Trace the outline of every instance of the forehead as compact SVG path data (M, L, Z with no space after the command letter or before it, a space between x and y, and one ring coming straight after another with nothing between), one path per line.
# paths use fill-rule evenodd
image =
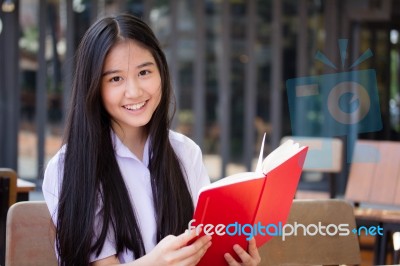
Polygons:
M104 68L121 66L122 65L126 65L130 64L137 65L141 64L145 62L151 62L155 63L155 59L149 49L139 42L130 39L128 40L122 40L113 45L107 55L104 64Z

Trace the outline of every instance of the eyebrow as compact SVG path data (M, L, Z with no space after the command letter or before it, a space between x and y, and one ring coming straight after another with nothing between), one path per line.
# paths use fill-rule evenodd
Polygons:
M139 69L140 69L145 67L155 65L155 63L148 61L150 62L146 62L141 64L137 66L135 67ZM117 73L122 72L121 70L109 70L102 73L102 76L104 76Z
M110 71L106 71L103 73L102 74L103 77L107 75L113 74L121 72L120 70L108 70Z
M154 63L149 61L150 62L146 62L137 66L137 68L140 68L138 69L145 67L153 65L156 65Z

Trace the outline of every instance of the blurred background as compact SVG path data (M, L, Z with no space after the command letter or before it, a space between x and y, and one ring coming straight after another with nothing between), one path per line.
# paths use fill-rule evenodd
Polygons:
M0 21L0 167L9 167L17 170L19 176L40 185L46 163L61 146L65 115L67 111L74 65L74 53L83 34L89 26L101 16L126 12L140 17L150 25L159 39L168 58L177 104L177 109L173 124L175 129L192 138L203 150L205 163L210 176L214 180L239 171L254 170L254 161L258 156L263 133L267 132L265 155L279 145L281 137L292 134L285 81L293 78L341 72L348 69L332 68L314 58L319 50L335 65L340 66L338 39L349 39L345 66L349 66L365 51L370 48L374 56L358 65L358 69L375 69L383 129L379 131L359 134L357 138L384 140L398 140L400 136L399 54L400 0L247 0L168 0L1 0ZM347 177L346 168L338 182L339 194L344 192ZM317 112L307 111L307 119L321 121L321 115Z

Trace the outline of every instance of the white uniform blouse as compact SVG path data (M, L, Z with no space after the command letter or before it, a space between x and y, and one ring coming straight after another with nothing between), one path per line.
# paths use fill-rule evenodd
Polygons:
M148 168L149 160L149 140L147 140L144 148L143 161L141 161L125 146L115 134L111 131L117 161L135 209L136 217L138 221L143 239L145 248L147 253L153 249L156 244L156 228L155 213L153 205L152 194L150 179L150 173ZM205 185L209 184L209 178L203 163L201 150L194 142L185 136L171 130L169 136L171 144L181 163L187 176L188 181L191 194L195 205L197 204L198 191ZM65 152L65 146L63 146L53 158L48 163L44 176L44 181L42 187L44 197L54 222L57 220L57 210L59 191L62 183L63 171L63 160ZM109 235L105 242L104 247L97 258L93 253L90 260L94 261L111 256L116 254L113 238ZM122 263L132 261L133 256L131 252L126 252L118 257Z

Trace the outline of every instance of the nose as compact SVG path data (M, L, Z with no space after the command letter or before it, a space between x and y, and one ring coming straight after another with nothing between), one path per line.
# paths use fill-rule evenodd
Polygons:
M128 80L126 84L125 93L125 97L130 98L136 98L140 97L143 93L140 82L133 78L128 78Z

